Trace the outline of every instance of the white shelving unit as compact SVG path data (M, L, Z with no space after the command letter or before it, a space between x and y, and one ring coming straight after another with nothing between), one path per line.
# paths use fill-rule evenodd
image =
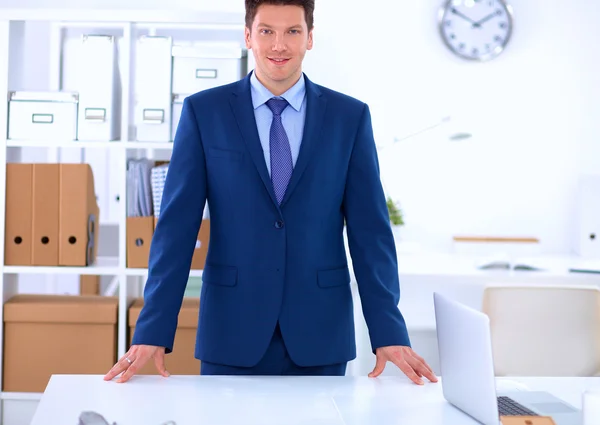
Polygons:
M48 69L36 70L47 78L47 90L57 91L63 89L63 46L68 37L79 37L82 33L111 34L118 38L121 93L121 137L115 141L69 141L49 142L44 140L18 141L7 139L7 124L8 106L6 99L0 103L0 139L4 145L0 152L0 199L6 200L6 162L34 162L26 158L32 152L47 162L87 162L86 157L91 151L106 158L103 171L94 170L94 181L105 181L112 175L118 175L116 213L110 214L100 209L100 240L105 226L118 226L118 239L108 242L115 256L98 258L94 265L87 267L4 266L4 243L0 243L0 282L1 286L0 313L2 318L4 302L21 291L20 279L33 276L47 280L47 294L56 289L56 280L66 276L91 275L108 276L118 283L119 310L118 327L118 356L123 355L127 348L127 308L135 297L141 296L148 269L126 268L126 219L127 209L126 172L128 159L145 157L158 160L169 160L173 143L165 142L138 142L134 140L133 93L134 74L133 70L135 41L140 34L172 34L173 39L239 42L243 48L244 13L227 13L175 10L69 9L0 9L0 94L15 90L32 90L22 78L25 69L29 66L27 50L36 45L36 40L27 39L28 25L41 25L48 38L39 41L49 46ZM14 425L28 423L41 397L40 393L21 393L1 392L1 425ZM0 211L0 240L4 242L5 206ZM2 381L3 330L0 326L0 383ZM192 270L189 276L201 276L201 270ZM252 57L248 55L248 70L253 68ZM96 194L101 197L116 196L106 192Z

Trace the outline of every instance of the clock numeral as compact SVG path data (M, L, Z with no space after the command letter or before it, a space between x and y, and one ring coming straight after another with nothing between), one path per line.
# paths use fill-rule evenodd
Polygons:
M472 50L472 54L473 56L477 56L479 52L478 48L473 48Z
M506 29L508 25L506 25L508 24L504 22L500 22L499 25L500 28L502 29Z
M500 16L503 14L503 10L501 9L497 9L496 12L497 15Z
M462 50L463 49L466 47L464 43L460 43L458 46L458 48Z
M503 41L502 40L502 37L501 37L498 35L497 35L494 37L494 41L499 42Z
M452 25L452 21L448 20L446 20L445 23L444 23L446 27L451 27Z
M485 44L485 47L488 52L491 48L490 44Z
M450 38L454 40L456 37L457 36L453 33L452 32L449 36Z

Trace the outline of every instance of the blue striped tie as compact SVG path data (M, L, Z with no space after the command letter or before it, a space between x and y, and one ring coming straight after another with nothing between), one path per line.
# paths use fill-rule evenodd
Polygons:
M293 165L289 141L281 120L281 114L289 104L285 99L272 98L266 102L273 114L273 118L270 130L270 150L271 172L271 178L276 197L279 204L283 198L293 171Z

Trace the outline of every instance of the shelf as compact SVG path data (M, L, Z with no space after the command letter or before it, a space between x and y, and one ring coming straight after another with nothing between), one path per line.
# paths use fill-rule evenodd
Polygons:
M173 150L173 142L144 142L132 141L128 141L124 143L125 149L160 149Z
M7 147L19 147L42 148L119 148L123 146L123 143L119 141L71 141L66 140L64 141L40 140L11 140L7 139L5 142Z
M121 270L118 263L118 258L114 257L98 257L95 265L84 267L60 266L4 266L3 270L5 274L65 274L88 275L109 275L111 276L120 274Z
M55 21L64 23L72 21L76 24L83 22L91 25L98 26L108 23L144 22L149 23L159 23L171 25L182 24L207 25L212 26L216 25L233 26L244 25L244 11L234 12L224 12L209 10L180 9L176 8L162 10L150 8L142 9L123 8L117 7L89 8L81 7L77 8L67 7L40 8L34 7L21 7L22 2L14 0L16 8L2 8L3 19L17 21L27 20L32 21Z
M21 148L97 148L120 149L161 149L172 150L173 146L173 142L148 142L128 141L124 142L120 141L65 141L29 140L5 140L6 146L8 147Z
M127 268L125 272L126 276L133 276L146 277L148 273L148 269L146 268ZM202 270L191 270L189 276L190 277L201 277L202 275Z

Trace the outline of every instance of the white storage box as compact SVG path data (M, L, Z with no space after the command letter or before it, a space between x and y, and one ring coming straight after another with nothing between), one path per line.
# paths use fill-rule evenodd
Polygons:
M116 83L118 76L116 40L113 36L95 35L84 35L81 40L79 56L79 83L78 87L79 97L78 130L78 140L101 141L112 141L119 138L120 122L120 98Z
M242 79L247 74L247 50L238 46L232 45L206 44L207 45L198 44L189 46L175 45L172 50L173 60L173 78L172 93L178 94L183 93L193 94L200 91L222 85L228 84Z
M15 140L69 141L77 139L78 94L70 92L9 92L9 101L8 139Z
M173 94L172 113L172 129L171 140L174 141L176 133L177 128L180 120L183 106L183 102L187 94Z
M137 39L137 51L135 73L135 108L136 140L146 142L170 142L172 129L171 120L172 47L172 41L171 37L151 36L143 36Z

